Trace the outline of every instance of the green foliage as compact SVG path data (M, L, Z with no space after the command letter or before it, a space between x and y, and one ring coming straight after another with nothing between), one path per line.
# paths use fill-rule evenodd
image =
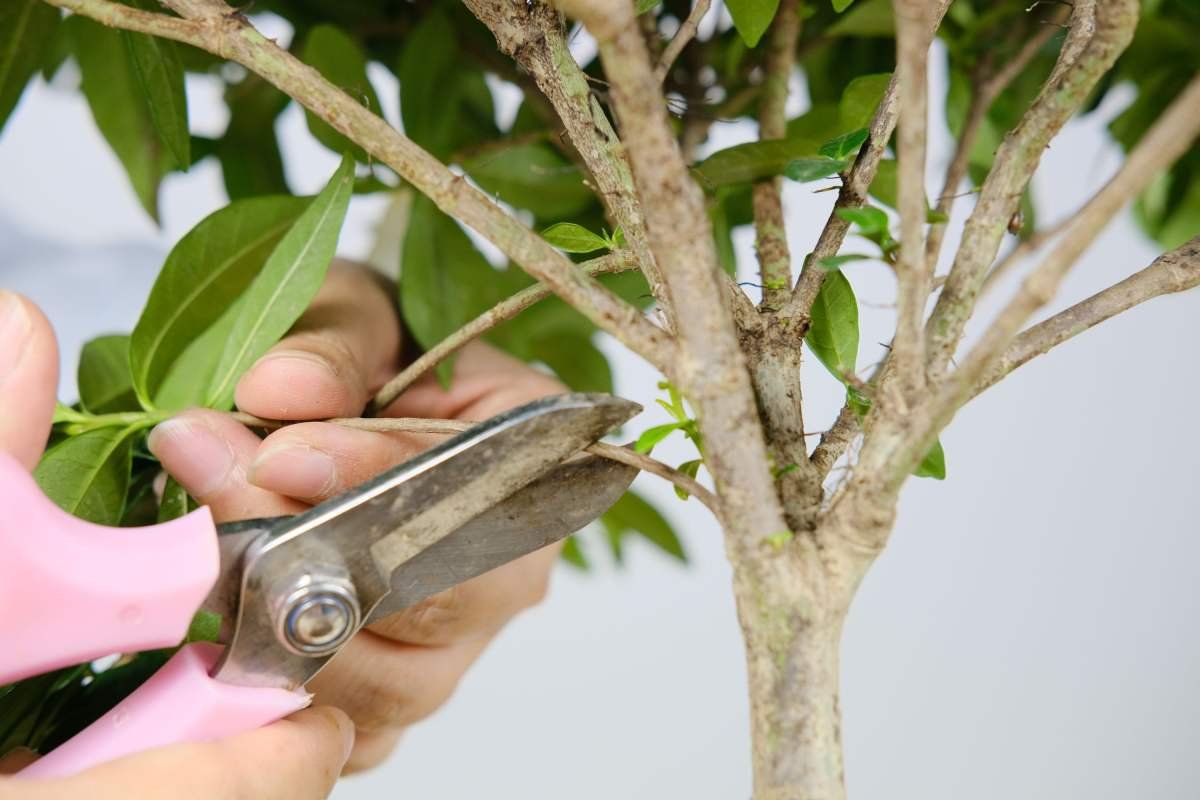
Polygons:
M856 373L859 342L858 311L857 301L850 283L840 271L828 274L822 284L811 313L811 324L804 341L816 357L838 380L844 382Z
M779 5L779 0L726 0L726 4L736 28L747 46L752 47L756 46L769 26L775 15Z
M133 386L129 366L130 337L123 335L109 335L96 338L86 343L82 349L77 374L77 382L82 409L93 414L103 414L115 412L136 410L139 406Z
M594 194L583 184L583 176L578 167L569 162L548 145L543 143L518 143L489 148L464 161L463 168L484 189L500 200L522 209L528 209L541 218L569 217L584 212L594 200Z
M353 160L346 155L328 183L279 241L256 278L249 285L241 300L237 316L233 318L229 336L209 384L206 405L213 408L231 408L237 378L290 328L308 306L323 282L328 266L332 260L353 187Z
M179 169L186 170L191 163L189 127L183 65L175 42L146 34L121 32L142 91L151 119L161 141ZM160 6L149 0L125 0L128 4L145 11L156 11Z
M99 524L114 526L120 522L125 506L131 466L131 437L136 428L110 426L96 429L68 438L46 451L34 472L35 479L45 495L63 509L85 520Z
M335 26L324 24L312 28L305 38L300 57L328 80L339 87L377 113L380 109L379 100L366 74L366 57L357 41ZM310 111L305 111L308 129L319 142L337 153L352 153L356 160L363 162L367 161L367 155L360 146L355 145Z
M0 7L0 132L23 92L27 84L43 63L45 53L59 25L61 13L40 0L6 0Z
M809 182L834 175L843 170L848 164L845 160L833 159L825 156L796 159L788 163L784 170L786 177L799 182Z
M404 318L421 347L430 347L491 306L504 295L497 292L497 284L501 276L475 247L462 229L425 197L414 201L403 244L399 288L400 304ZM448 359L438 366L438 378L447 386L452 372L452 360Z
M582 254L590 253L610 247L610 242L600 235L596 234L577 224L565 222L561 222L550 226L542 232L542 236L551 244L569 253Z
M629 535L638 535L679 561L686 562L686 556L682 544L664 517L650 503L631 491L626 493L600 518L609 546L615 560L620 564L624 559L624 543Z
M176 164L170 152L163 144L155 117L162 117L165 125L174 115L164 111L152 113L145 87L146 80L140 76L131 54L133 46L125 43L126 37L137 34L123 34L75 14L64 23L72 37L72 49L82 73L82 88L98 128L122 164L139 201L152 218L158 219L158 191L162 178ZM167 82L157 80L156 85L165 86Z
M223 316L257 277L276 245L310 204L310 199L281 195L249 198L237 201L207 216L180 240L168 255L132 334L129 360L135 389L144 407L177 409L204 402L204 392L220 351L224 348L224 337L200 349L192 345ZM162 395L163 383L171 371L197 378L197 387L166 403Z

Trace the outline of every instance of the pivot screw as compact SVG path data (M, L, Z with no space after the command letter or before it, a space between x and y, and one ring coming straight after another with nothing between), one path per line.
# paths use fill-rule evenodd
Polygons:
M340 581L320 581L307 583L291 593L285 602L282 617L282 638L289 649L301 655L322 656L334 652L357 631L360 617L360 608L353 588Z

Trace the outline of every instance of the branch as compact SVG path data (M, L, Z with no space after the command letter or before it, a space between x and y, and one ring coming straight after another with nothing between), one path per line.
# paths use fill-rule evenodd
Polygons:
M788 304L779 313L780 317L807 319L826 273L815 265L823 259L838 254L851 225L836 213L842 209L862 207L867 201L868 193L899 117L898 88L898 75L894 75L869 125L869 136L849 172L845 175L838 198L812 252L806 258ZM951 0L941 0L931 25L936 31L950 4Z
M408 138L391 128L386 122L267 38L220 0L193 0L177 3L182 13L197 13L197 19L180 19L142 11L106 0L47 0L50 4L76 12L110 26L170 38L242 64L296 100L430 197L441 210L475 229L533 277L539 279L602 328L665 372L672 364L673 343L669 337L634 308L578 268L571 261Z
M978 395L1027 362L1085 331L1148 300L1164 295L1181 292L1200 286L1200 236L1174 250L1165 253L1143 270L1026 330L1017 336L981 382L972 389L972 396Z
M681 490L698 499L720 518L720 504L718 498L708 489L691 477L655 459L635 451L629 446L623 447L600 442L583 449L589 453L625 464L668 480ZM477 423L458 420L414 418L334 418L323 421L351 429L373 432L452 435L469 430ZM245 426L269 430L276 430L297 422L264 419L242 412L228 412L231 418Z
M695 36L701 21L708 11L711 5L711 0L696 0L693 8L663 52L655 71L655 78L659 83L663 82L670 71L671 67L684 48Z
M975 77L972 95L962 132L958 138L955 151L947 170L943 188L935 210L948 219L955 203L958 188L966 177L972 152L980 129L993 103L1024 70L1050 39L1059 33L1058 23L1068 10L1061 6L1050 19L1044 21L1041 27L999 71L989 77L983 77L991 66L990 54L985 56ZM931 224L926 245L925 259L931 274L937 267L948 222Z
M938 417L950 415L998 361L1029 317L1054 297L1060 284L1076 261L1132 197L1141 193L1165 169L1185 153L1200 134L1200 79L1199 75L1191 81L1137 144L1113 178L1086 204L1048 256L1026 279L1018 292L1001 312L939 395L933 413Z
M900 250L896 268L898 284L896 332L890 352L891 369L884 385L896 385L900 392L903 409L913 400L924 384L923 373L924 348L922 325L931 279L924 257L924 234L926 214L925 168L928 108L927 85L927 60L932 34L927 35L928 23L926 17L927 0L893 0L897 31L897 39L900 110L898 144L898 202L901 220ZM883 392L886 401L892 392Z
M560 0L559 7L581 18L596 39L637 189L646 217L650 243L679 314L676 320L680 352L677 384L696 408L708 455L706 463L719 489L732 552L757 553L764 538L785 529L785 521L768 466L769 460L744 357L736 337L702 192L690 175L669 120L660 82L656 80L647 49L629 0Z
M775 177L753 184L753 214L756 233L756 247L763 287L760 311L780 308L788 300L791 281L791 258L788 247L782 201L782 178ZM770 34L764 60L764 76L759 105L759 138L764 141L782 139L786 134L786 119L785 110L796 48L800 32L800 0L781 0Z
M973 311L979 287L989 265L994 261L1008 222L1017 208L1022 193L1037 168L1044 150L1128 45L1138 19L1138 0L1075 0L1070 21L1071 28L1052 75L1016 128L1008 134L998 151L976 205L965 226L962 241L946 283L925 329L930 341L927 368L930 377L939 378L948 367L966 323Z
M860 431L860 427L857 416L848 405L844 405L834 423L822 436L810 459L819 477L823 480Z
M369 413L374 414L380 413L416 380L467 344L498 325L515 317L528 308L553 294L546 285L539 283L521 290L475 318L431 348L384 385L376 394L370 406ZM589 275L597 275L615 273L637 268L632 259L623 252L601 257L584 262L580 267Z
M622 228L629 247L638 262L659 305L670 322L673 310L656 261L649 245L643 214L635 192L633 179L619 139L582 71L569 51L558 13L550 5L519 0L464 0L468 9L491 30L500 50L510 56L530 76L557 113L573 146L582 158L614 223Z
M1200 75L1187 86L1137 144L1113 178L1085 205L1053 250L1029 276L955 372L945 379L936 396L901 429L890 431L888 436L869 437L861 454L855 480L857 493L894 494L937 436L997 364L1029 317L1052 299L1071 266L1130 199L1145 189L1159 173L1182 155L1200 135Z

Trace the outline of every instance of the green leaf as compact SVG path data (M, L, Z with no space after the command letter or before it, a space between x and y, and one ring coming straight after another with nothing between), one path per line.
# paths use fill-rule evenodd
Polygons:
M846 254L826 257L818 260L817 265L820 269L830 272L840 270L845 264L865 260L872 260L874 256L862 254Z
M560 222L552 225L542 231L542 236L551 244L567 252L572 253L584 254L607 248L608 244L605 239L581 226L574 223Z
M683 562L688 561L681 543L665 518L649 503L631 491L627 491L601 518L615 559L620 563L623 558L622 542L624 538L631 533L638 534L671 556Z
M859 341L857 302L851 285L841 271L828 273L823 282L811 312L811 325L805 340L816 357L839 381L845 382L845 376L855 374Z
M463 168L482 188L506 203L532 211L536 216L554 218L570 217L583 211L593 202L594 196L584 183L579 168L569 162L547 145L539 143L525 143L491 148L463 162Z
M288 104L289 98L259 76L251 74L239 83L225 86L224 100L231 116L225 133L217 143L216 154L221 166L226 192L231 200L263 195L288 193L275 127L276 119Z
M835 12L840 14L848 8L855 0L832 0L832 5Z
M181 517L187 514L190 509L190 499L186 490L172 477L168 476L164 485L156 520L159 523L167 522Z
M171 163L171 157L163 147L141 83L121 34L79 15L73 15L64 23L70 30L74 52L82 74L82 89L98 128L121 163L142 206L153 219L158 220L158 188Z
M419 23L408 33L397 71L401 86L401 114L406 135L441 160L446 160L452 150L456 127L459 123L457 111L460 90L457 73L461 66L455 27L446 14L437 7L421 16Z
M929 224L943 224L949 222L950 218L949 215L932 208L927 207L926 218L926 222Z
M60 22L60 11L39 0L5 0L0 6L0 131L20 98L27 84L42 64L45 52L50 46Z
M673 432L680 429L686 423L680 422L673 422L651 427L646 430L640 435L635 444L635 450L640 453L647 454L651 453L653 448Z
M129 360L130 337L126 335L107 335L92 340L83 345L77 375L77 381L82 407L91 414L101 414L123 411L136 410L139 406L130 375Z
M317 70L327 80L376 113L380 112L379 100L367 76L367 59L358 42L335 25L321 24L313 27L305 38L301 53L302 60ZM326 122L306 108L305 113L308 129L319 142L337 153L352 152L357 161L366 162L369 158L364 150L347 139Z
M835 175L847 166L847 162L843 160L837 160L826 157L806 158L795 159L787 164L784 173L789 179L801 182L809 182Z
M830 140L821 145L818 154L834 160L844 160L856 154L869 137L869 131L865 128L861 128Z
M184 70L176 42L147 34L123 31L122 35L149 111L150 117L161 141L179 168L186 171L191 162L187 101L184 82ZM148 12L161 10L159 4L150 0L124 0L127 4Z
M836 211L837 215L844 220L858 226L860 233L866 236L881 234L889 232L889 221L886 213L880 209L870 206L858 208L843 208Z
M34 477L42 491L62 509L80 518L97 524L115 526L121 521L130 479L131 463L131 428L104 427L68 438L46 451L34 472Z
M929 477L938 480L945 480L946 474L945 453L939 439L929 451L912 474L917 477Z
M875 177L869 189L869 194L878 201L891 208L897 208L898 180L897 161L893 159L882 159L879 163Z
M779 4L779 0L727 0L726 5L736 28L747 46L752 47L756 46L774 18Z
M657 7L663 0L636 0L635 7L635 14L639 16Z
M536 338L531 343L531 356L549 366L555 373L571 390L581 392L613 393L612 373L606 357L592 344L590 335L559 333L554 335Z
M212 612L201 610L196 612L189 626L185 639L185 643L189 643L201 641L206 642L215 642L219 638L222 622L222 616Z
M166 404L160 393L166 377L177 362L182 370L195 376L200 359L185 354L196 340L230 309L231 304L244 293L262 269L272 251L312 201L308 198L279 195L238 200L204 218L176 244L166 259L131 337L129 361L135 389L145 408L163 407L173 410L203 402L207 381L194 392L176 398L183 406Z
M860 0L852 10L841 17L825 31L825 35L831 37L852 36L889 38L894 36L895 29L892 4L892 0Z
M703 459L694 459L682 463L676 468L682 473L694 479L696 478L700 467L703 463ZM678 486L673 486L675 493L678 498L685 501L690 497L689 493L685 491Z
M585 571L590 570L590 565L584 553L580 544L578 535L573 535L568 537L564 540L562 549L560 553L562 559L569 564L578 569Z
M496 288L503 275L492 267L454 220L442 213L428 198L421 196L414 201L403 243L399 287L402 315L417 341L424 348L429 348L493 305L503 293ZM448 359L438 366L437 375L444 385L448 385L452 371L452 361Z
M853 131L863 128L867 128L891 82L892 75L889 71L859 76L851 81L842 93L838 104L839 120L842 130Z
M259 274L246 290L222 357L215 371L205 406L222 409L231 407L237 379L264 353L284 335L307 307L323 282L327 269L333 258L338 238L353 189L354 159L346 155L328 183L275 246Z
M819 143L806 138L792 137L788 139L748 142L715 152L694 166L693 175L708 189L735 184L746 183L781 174L792 161L804 157L815 156Z

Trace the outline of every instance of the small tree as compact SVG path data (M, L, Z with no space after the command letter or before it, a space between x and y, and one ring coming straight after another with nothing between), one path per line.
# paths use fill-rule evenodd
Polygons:
M526 360L543 362L576 389L610 390L612 377L592 338L606 331L663 373L671 423L643 431L634 450L603 450L666 478L709 507L724 531L749 666L756 799L843 797L837 656L843 621L861 580L889 539L899 493L909 476L944 477L946 460L937 436L963 405L1030 359L1143 301L1200 284L1200 89L1200 11L1188 0L1074 0L1073 4L932 0L726 0L732 26L715 23L709 0L559 0L557 8L535 0L394 3L270 2L296 31L288 49L261 35L241 11L211 0L8 0L0 11L0 124L37 71L49 76L74 57L95 119L152 217L162 177L211 156L220 162L231 204L202 221L171 252L132 336L95 339L82 353L79 405L60 408L54 438L37 472L44 488L67 509L107 524L137 524L182 513L189 500L172 483L159 495L149 488L159 471L138 438L153 424L189 404L230 410L236 377L291 326L322 282L351 193L389 191L403 238L399 304L424 353L380 392L371 408L382 409L420 374L445 367L462 344L482 335ZM1091 112L1112 85L1134 84L1138 97L1110 127L1128 157L1115 175L1070 218L1039 226L1028 186L1044 151L1072 116ZM60 740L147 673L155 658L142 656L84 686L86 666L0 689L8 743ZM1149 266L1074 306L1029 326L1088 245L1131 199L1143 228L1169 249ZM346 157L326 188L312 200L289 196L272 124L290 99L304 106L312 135ZM880 364L861 370L852 270L882 268L896 275L895 333ZM933 36L942 37L949 62L947 117L956 145L940 191L930 204L925 189L928 54ZM811 449L806 443L801 381L803 344L845 386L845 406ZM836 189L828 221L812 249L787 239L780 186L786 179ZM189 135L184 72L213 75L223 81L230 125L217 139ZM960 346L980 295L1044 244L1047 251L970 347ZM614 547L632 529L677 554L680 544L652 507L629 496L605 520ZM399 77L404 134L380 117L366 65L388 68ZM754 225L759 277L758 303L739 285L731 231ZM758 121L759 140L695 158L712 127L743 118ZM656 443L677 430L694 442L698 457L672 468L648 457ZM488 77L520 92L522 103L511 125L497 126ZM952 208L963 194L974 198L953 258L940 258ZM474 247L459 222L490 242L518 268L497 269ZM795 74L806 79L811 109L790 120L785 112ZM569 45L582 28L599 52L581 64ZM841 252L850 232L869 244L867 253ZM695 480L702 466L712 478L711 490Z

